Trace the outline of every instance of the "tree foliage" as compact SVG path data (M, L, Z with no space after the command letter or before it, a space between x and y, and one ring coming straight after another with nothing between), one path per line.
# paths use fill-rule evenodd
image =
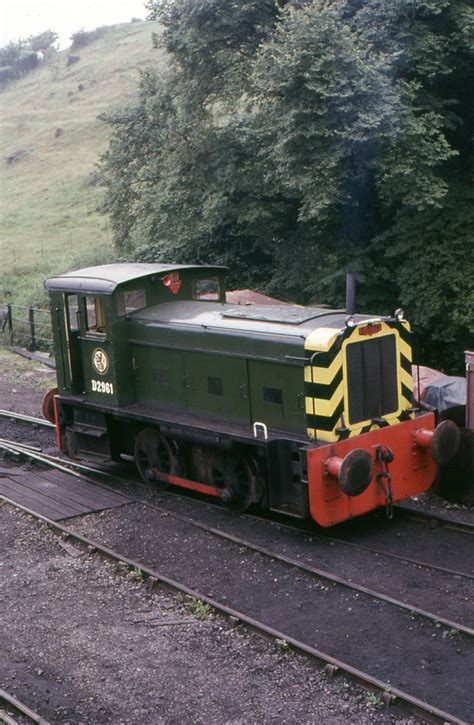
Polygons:
M390 312L401 303L424 337L425 358L438 365L457 366L473 332L474 256L472 197L473 109L470 97L474 75L474 12L470 3L459 0L253 0L151 0L150 17L163 23L163 33L154 39L170 56L166 76L149 70L142 75L138 104L108 116L113 138L102 162L107 186L104 207L111 215L117 247L129 259L224 263L229 265L233 284L252 285L279 296L306 302L323 301L342 304L345 270L354 269L359 277L359 310Z
M11 41L6 45L0 48L0 89L8 83L23 76L36 68L48 53L55 52L55 44L59 36L53 30L47 30L41 33L15 42Z

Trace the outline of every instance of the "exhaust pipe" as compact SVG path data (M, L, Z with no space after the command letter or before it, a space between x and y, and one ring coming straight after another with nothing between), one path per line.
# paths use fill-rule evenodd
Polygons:
M346 314L350 316L355 314L355 290L356 286L355 273L353 272L347 272L346 277Z

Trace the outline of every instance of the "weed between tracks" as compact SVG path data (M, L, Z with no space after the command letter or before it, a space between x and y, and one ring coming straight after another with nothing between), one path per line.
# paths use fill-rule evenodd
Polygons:
M383 699L381 695L376 693L368 693L366 699L367 705L369 705L375 707L383 707L384 705Z
M132 581L143 582L145 577L143 571L138 567L132 567L126 576L127 580Z
M213 608L208 604L198 598L194 598L184 594L178 594L176 598L177 602L186 608L192 615L201 620L209 618L213 612Z

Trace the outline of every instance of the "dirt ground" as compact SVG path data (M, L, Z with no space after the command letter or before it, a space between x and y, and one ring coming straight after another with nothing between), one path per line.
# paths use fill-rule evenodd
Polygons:
M33 708L52 723L290 723L421 723L396 706L385 710L378 697L341 676L329 680L319 666L239 627L235 628L200 602L188 602L162 589L151 590L132 572L127 572L93 555L86 555L73 548L66 549L55 535L26 515L5 504L0 509L0 606L2 622L0 660L0 686ZM0 349L0 407L38 416L43 392L54 385L54 377L49 370ZM24 426L24 439L46 444L52 434ZM0 437L18 433L19 425L0 419Z

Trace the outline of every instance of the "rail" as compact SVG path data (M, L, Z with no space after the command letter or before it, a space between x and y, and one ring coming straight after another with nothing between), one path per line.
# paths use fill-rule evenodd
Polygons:
M39 350L51 351L53 347L52 325L51 324L49 310L32 306L24 306L0 302L0 344L24 347L32 352Z

